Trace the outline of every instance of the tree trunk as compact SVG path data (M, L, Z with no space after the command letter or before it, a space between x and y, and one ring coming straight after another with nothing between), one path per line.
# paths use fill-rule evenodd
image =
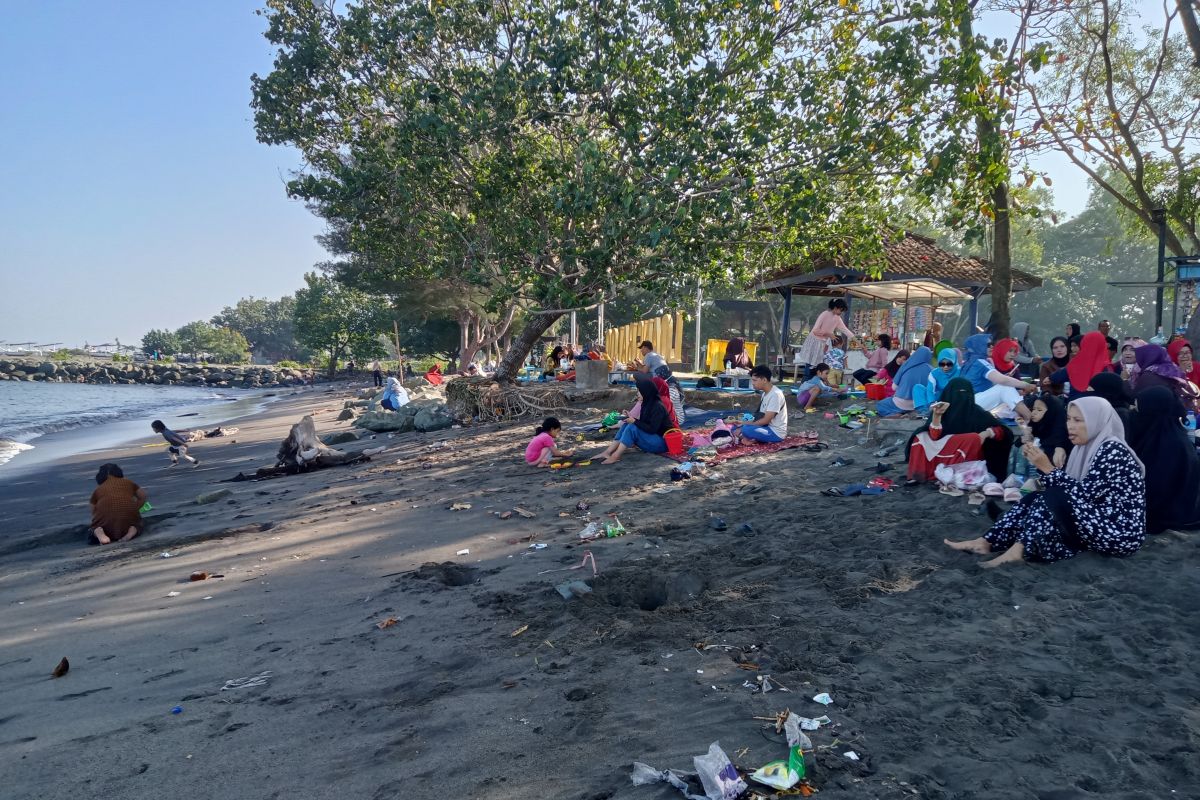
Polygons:
M991 308L990 331L993 335L993 341L1008 337L1011 323L1010 314L1010 304L1012 292L1011 239L1011 223L1009 211L1008 183L1000 183L992 190L992 203L995 214L993 237L993 245L991 287Z
M539 338L561 318L561 313L532 315L524 328L512 341L500 362L495 374L496 380L502 383L513 383L526 359Z
M1177 6L1179 10L1181 21L1194 56L1193 65L1200 70L1200 25L1197 21L1197 8L1194 0L1177 0Z
M338 353L336 349L331 349L328 367L328 376L332 381L336 376L336 372Z

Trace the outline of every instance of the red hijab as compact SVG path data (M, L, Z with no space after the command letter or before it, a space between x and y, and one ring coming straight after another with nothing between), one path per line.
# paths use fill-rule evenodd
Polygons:
M661 401L666 410L674 428L680 428L679 422L676 418L673 405L670 397L669 386L665 379L655 376L651 379L656 389Z
M1019 348L1019 344L1015 339L1004 338L994 344L992 354L992 361L998 371L1007 375L1013 373L1017 367L1014 357Z
M1105 336L1098 331L1091 331L1082 337L1078 354L1072 357L1066 368L1071 386L1078 392L1086 392L1092 377L1102 372L1110 370L1111 364Z
M1184 348L1192 350L1190 343L1186 339L1180 338L1170 343L1167 347L1168 352L1173 362L1182 369L1180 362L1180 355ZM1194 383L1200 384L1200 363L1197 363L1193 350L1193 359L1192 368L1190 372L1185 373L1188 380Z

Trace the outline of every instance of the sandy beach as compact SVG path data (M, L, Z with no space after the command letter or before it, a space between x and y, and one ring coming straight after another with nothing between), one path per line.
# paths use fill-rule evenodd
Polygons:
M828 498L820 490L870 478L878 445L818 415L792 414L792 432L815 427L830 450L791 450L733 460L708 470L720 474L671 484L669 459L633 453L616 466L535 471L521 457L534 423L366 438L344 450L388 446L368 463L258 482L224 482L272 461L279 442L304 413L312 413L321 433L349 428L336 419L349 388L323 387L279 398L259 414L236 421L238 436L195 444L201 466L170 468L151 436L112 452L73 457L0 483L0 682L0 772L4 798L527 798L658 800L682 796L671 787L631 785L631 762L684 770L716 740L737 765L752 769L787 753L769 718L783 709L832 721L812 734L809 781L826 798L1200 798L1200 683L1196 661L1200 582L1197 535L1166 533L1125 561L1085 555L1065 563L983 571L976 557L949 551L941 539L985 531L982 509L922 486L875 497ZM149 492L154 508L147 534L128 544L89 548L82 542L93 475L102 461L114 461ZM625 536L579 544L578 530L613 514L629 529ZM560 415L567 424L590 421L627 402L617 401ZM592 591L566 601L553 587L568 580L584 580ZM223 489L230 495L200 506L196 496ZM50 673L64 656L71 671L56 680ZM189 583L195 570L220 577ZM755 691L768 674L775 691ZM856 464L830 467L839 454Z

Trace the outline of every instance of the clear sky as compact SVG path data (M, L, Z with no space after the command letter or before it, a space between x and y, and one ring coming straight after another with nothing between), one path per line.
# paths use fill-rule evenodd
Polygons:
M272 56L254 0L38 0L9 4L0 28L0 334L3 341L62 342L69 346L112 341L135 344L147 329L207 319L243 296L278 297L300 288L303 273L326 256L313 237L323 229L319 220L284 194L283 177L298 164L295 152L256 143L250 107L250 74L270 70ZM1051 174L1058 207L1071 215L1082 209L1089 191L1081 173L1060 157L1047 157L1039 165Z
M239 0L38 0L8 4L0 30L0 311L0 340L67 343L137 342L147 329L207 319L245 295L280 297L302 286L302 274L327 256L313 238L323 227L301 204L286 198L282 179L298 162L295 152L256 143L250 106L250 74L269 71L272 57L254 1Z

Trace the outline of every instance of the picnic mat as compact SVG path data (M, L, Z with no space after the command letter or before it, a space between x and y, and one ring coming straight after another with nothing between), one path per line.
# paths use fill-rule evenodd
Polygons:
M738 409L732 409L728 410L717 410L690 414L685 411L685 419L682 423L682 428L689 428L696 427L703 424L708 421L741 415L742 411Z
M692 456L686 453L677 456L666 453L661 454L680 463L691 460L701 460L708 464L716 464L745 456L767 454L790 449L794 449L817 443L820 439L814 432L786 437L783 441L774 443L765 443L749 442L739 446L717 450L712 455L702 456Z

